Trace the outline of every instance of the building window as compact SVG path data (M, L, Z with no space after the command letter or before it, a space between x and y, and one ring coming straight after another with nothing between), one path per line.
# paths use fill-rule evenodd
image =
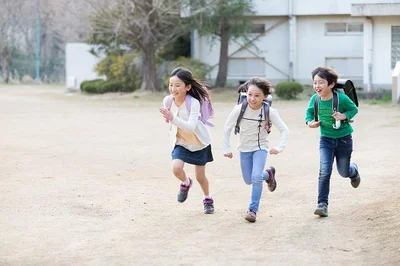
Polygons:
M253 24L253 25L252 29L250 33L255 34L257 34L264 33L265 29L265 24Z
M392 69L395 68L396 62L399 61L400 61L400 26L392 26L391 31L391 65Z
M357 34L362 34L363 30L363 24L361 23L327 23L325 24L326 34L329 35L343 35L350 34L348 35Z

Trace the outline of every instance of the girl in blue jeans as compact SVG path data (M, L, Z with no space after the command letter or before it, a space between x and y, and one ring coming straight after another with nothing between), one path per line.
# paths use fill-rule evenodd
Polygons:
M350 178L351 184L356 189L360 183L360 177L357 165L350 162L353 149L352 133L353 129L349 122L358 112L358 108L348 96L343 93L337 92L339 103L338 110L333 111L333 95L338 78L337 74L332 68L319 67L312 71L313 87L316 92L311 98L306 113L306 124L311 128L320 128L320 164L318 188L318 204L314 214L324 217L328 217L328 201L330 186L330 180L334 158L336 158L336 164L338 172L341 176ZM314 121L314 102L316 97L319 97L318 104L318 121ZM338 128L337 119L341 122Z
M253 77L243 85L246 91L248 105L245 110L240 125L238 149L240 153L240 161L243 179L247 185L252 185L252 190L250 204L245 219L250 222L256 222L256 215L258 211L263 188L263 181L267 181L268 189L272 192L276 189L275 169L270 167L264 171L268 152L275 155L283 151L286 146L289 132L287 127L280 117L276 109L270 107L269 115L269 119L281 133L280 145L269 149L268 139L269 131L269 121L265 117L264 106L264 99L273 92L269 81L263 78ZM223 155L228 158L232 158L233 156L230 146L230 136L239 116L243 104L239 104L234 107L225 124L224 131Z

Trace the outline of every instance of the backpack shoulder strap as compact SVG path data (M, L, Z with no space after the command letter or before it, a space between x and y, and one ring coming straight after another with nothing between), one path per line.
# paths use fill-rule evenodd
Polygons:
M185 98L185 102L186 108L189 114L190 114L191 106L191 102L192 96L191 96L188 94L186 94Z
M267 130L268 134L271 132L271 126L272 126L269 114L270 114L270 106L269 102L265 101L263 103L264 114L266 122L268 126Z
M337 92L333 91L333 110L334 112L338 112L339 111L338 107L339 109L339 98Z
M263 102L264 114L266 120L269 121L270 121L269 116L270 111L270 107L268 103L267 102Z
M234 130L235 135L240 132L240 123L243 117L243 116L248 104L247 99L243 99L241 109L238 117L237 120L235 127L235 132Z
M173 99L174 98L170 95L169 95L166 97L165 104L165 108L169 109L169 111L172 105Z
M318 122L316 121L318 121L319 101L320 97L318 97L318 94L314 99L314 121Z

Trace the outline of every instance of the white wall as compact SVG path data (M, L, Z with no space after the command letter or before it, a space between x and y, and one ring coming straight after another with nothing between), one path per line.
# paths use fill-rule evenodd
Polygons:
M372 70L373 74L372 79L373 86L375 89L380 88L388 88L388 83L391 82L393 69L391 63L391 26L400 26L400 16L393 17L375 17L372 19L373 23L373 47L372 66Z
M386 3L400 3L400 1L396 0L384 0L382 1L370 0L302 0L253 0L254 11L256 11L256 15L261 16L277 16L288 15L289 11L290 2L292 3L293 11L293 15L330 15L334 14L336 15L347 14L345 15L351 14L352 9L351 4L365 4Z
M363 35L325 35L325 22L362 22L364 18L354 18L347 16L313 16L311 17L297 17L297 38L296 63L294 67L294 79L305 84L311 83L311 71L318 66L324 66L326 62L326 58L363 58Z
M71 83L66 85L68 90L79 90L81 81L94 79L101 78L95 73L94 68L96 64L100 61L100 58L96 57L89 52L92 46L84 43L68 43L65 50L66 52L66 79L68 83L74 78L76 81L76 88L71 87Z

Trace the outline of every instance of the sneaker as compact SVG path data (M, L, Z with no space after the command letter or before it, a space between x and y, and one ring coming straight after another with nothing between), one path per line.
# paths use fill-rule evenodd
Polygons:
M265 170L267 173L268 171L269 177L266 181L267 185L268 183L268 188L270 192L272 192L276 189L277 185L277 183L275 177L275 172L276 172L275 168L272 166Z
M203 200L204 208L204 213L207 214L212 214L214 211L214 202L212 198L206 198Z
M252 222L256 222L256 211L251 210L250 209L247 213L246 217L244 218L248 221L254 223Z
M183 184L180 185L180 189L178 194L177 197L178 202L182 203L183 202L187 199L189 190L192 185L192 179L189 178L189 185L187 186Z
M315 215L319 215L321 217L328 217L328 207L326 203L319 203L317 207L317 208L314 213Z
M359 185L361 180L360 177L358 169L358 166L354 163L351 164L355 167L357 173L355 177L351 178L350 177L352 187L355 188L357 188Z

